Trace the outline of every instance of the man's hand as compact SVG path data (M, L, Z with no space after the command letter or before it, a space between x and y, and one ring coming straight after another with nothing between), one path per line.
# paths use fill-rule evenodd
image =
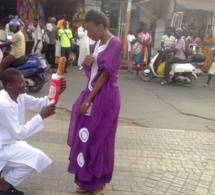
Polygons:
M91 67L94 61L94 59L93 55L87 55L85 58L84 62L87 66Z
M41 111L40 114L41 118L44 119L54 114L55 114L55 110L56 108L55 104L52 104L48 106L44 106Z
M60 78L60 94L61 94L65 91L66 87L66 82L65 78Z

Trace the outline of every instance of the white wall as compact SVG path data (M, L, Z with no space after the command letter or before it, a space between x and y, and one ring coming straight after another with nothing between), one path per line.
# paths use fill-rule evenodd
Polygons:
M167 20L165 19L170 19L172 14L174 10L175 2L174 0L162 0L162 4L161 7L162 9L161 18Z
M159 0L163 3L160 6L161 10L161 14L159 20L157 20L156 29L155 35L154 48L155 51L161 47L161 40L162 36L166 33L166 27L168 26L167 22L171 19L172 14L174 10L174 6L175 4L174 0Z
M157 19L156 31L155 36L154 49L155 51L159 49L160 47L161 49L161 39L162 37L165 33L165 25L166 27L165 22L165 20L163 19L159 19L158 21Z

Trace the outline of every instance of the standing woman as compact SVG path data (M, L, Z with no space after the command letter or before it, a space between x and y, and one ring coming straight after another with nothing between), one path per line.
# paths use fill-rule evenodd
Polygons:
M120 39L112 35L107 28L108 24L106 16L102 13L91 9L86 15L85 20L85 27L88 32L88 36L97 42L92 48L91 55L88 55L82 65L85 69L88 80L86 87L74 104L72 110L68 138L68 144L71 148L69 159L70 161L68 169L69 172L75 174L76 192L82 192L86 195L94 194L99 195L103 194L106 187L105 184L111 182L114 166L114 154L115 138L120 108L120 96L119 87L117 81L121 58L121 44Z
M137 42L134 44L133 49L133 56L134 64L136 67L137 68L141 67L139 66L147 65L149 64L151 52L150 50L150 46L152 42L152 38L150 34L146 31L148 31L147 24L144 23L142 27L142 31L138 34L137 38Z
M215 38L213 36L213 32L212 30L208 30L208 35L209 36L205 37L204 36L203 43L202 51L206 58L204 63L203 70L202 68L203 72L208 72L210 66L212 62L212 57L209 53L210 46L214 43L215 43Z
M194 34L186 39L186 43L187 43L189 49L190 44L195 44L199 46L201 45L201 40L198 36L199 32L198 29L194 29L192 34Z

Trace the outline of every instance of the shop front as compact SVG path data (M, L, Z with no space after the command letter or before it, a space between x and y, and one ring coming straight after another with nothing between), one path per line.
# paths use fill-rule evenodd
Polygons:
M214 30L215 26L214 25L215 20L214 1L212 4L212 0L185 0L176 0L175 9L175 11L173 15L171 23L172 27L177 28L179 27L189 31L195 29L199 29L199 35L202 39L206 34L208 29L210 29Z
M29 19L27 20L32 21L33 18L43 18L44 16L44 6L46 2L46 0L10 0L4 1L6 0L0 0L0 39L3 39L3 41L5 37L4 30L5 24L9 22L8 19L10 14L11 15L18 17L22 20Z

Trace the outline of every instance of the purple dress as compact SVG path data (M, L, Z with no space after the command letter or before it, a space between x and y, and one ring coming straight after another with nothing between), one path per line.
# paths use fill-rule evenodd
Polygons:
M114 154L115 138L120 108L120 96L119 87L117 83L121 57L121 43L118 37L111 37L110 39L105 45L99 46L100 41L97 42L94 47L92 52L94 56L95 60L91 68L88 67L84 64L82 64L85 69L86 74L88 78L88 82L85 90L80 95L74 104L72 110L68 138L68 144L71 148L69 157L70 163L69 162L68 172L75 174L75 182L81 187L90 190L94 190L105 183L109 183L112 177L114 166ZM81 105L86 99L89 93L92 91L93 87L104 69L109 72L109 79L95 96L90 107L85 115L80 113L79 109Z

